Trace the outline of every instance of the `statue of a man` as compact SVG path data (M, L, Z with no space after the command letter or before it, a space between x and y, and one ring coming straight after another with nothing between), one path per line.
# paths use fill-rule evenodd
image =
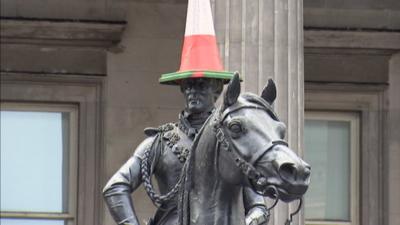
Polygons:
M155 192L151 184L150 176L154 175L157 181L160 193L165 194L172 191L176 185L180 178L181 171L192 143L197 133L212 112L214 108L215 101L222 91L224 82L220 79L208 78L188 78L180 80L180 87L185 99L185 108L179 116L179 121L176 123L169 123L153 129L146 129L145 132L148 136L137 148L133 156L114 174L105 187L103 192L106 203L116 223L120 225L139 225L138 219L135 213L131 197L131 193L137 189L139 185L143 182L150 197L159 207L154 217L149 223L152 225L177 225L178 221L177 201L177 197L170 193L169 197L159 198L154 197ZM249 188L243 188L243 202L245 209L247 225L258 225L267 224L269 215L266 209L263 197L256 194ZM149 169L147 174L146 169L142 165L142 160L146 160Z

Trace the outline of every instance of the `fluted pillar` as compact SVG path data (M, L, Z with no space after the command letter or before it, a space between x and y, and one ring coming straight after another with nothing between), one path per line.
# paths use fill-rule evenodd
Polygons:
M302 156L303 146L304 91L303 60L303 0L211 0L214 12L215 25L219 47L226 69L240 71L244 78L244 89L251 92L260 93L268 78L273 78L277 84L278 96L275 104L275 108L281 120L287 124L288 131L286 137L291 147ZM281 203L275 208L270 224L282 225L288 217L290 212L296 210L297 202L289 205ZM303 212L296 216L293 224L303 224Z

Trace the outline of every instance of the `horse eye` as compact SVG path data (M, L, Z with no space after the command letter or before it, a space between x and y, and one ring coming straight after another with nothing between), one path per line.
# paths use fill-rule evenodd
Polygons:
M229 130L235 133L241 133L243 131L242 124L238 121L232 121L229 125Z

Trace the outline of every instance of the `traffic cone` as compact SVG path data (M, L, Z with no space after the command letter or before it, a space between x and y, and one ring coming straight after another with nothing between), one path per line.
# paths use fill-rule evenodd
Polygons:
M179 80L190 78L210 78L221 79L227 82L233 77L233 72L224 71L219 55L215 33L211 9L210 2L209 0L188 0L188 6L184 42L182 51L180 68L177 72L171 73L163 74L159 80L160 83L165 84L179 84Z

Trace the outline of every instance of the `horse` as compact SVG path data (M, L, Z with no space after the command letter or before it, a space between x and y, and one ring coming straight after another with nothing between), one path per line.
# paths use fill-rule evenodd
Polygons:
M236 74L230 82L224 95L223 104L212 113L201 129L192 146L184 170L185 175L178 198L179 225L244 225L244 220L240 209L241 191L244 186L248 186L258 193L269 197L288 202L301 198L307 190L310 180L311 167L299 157L288 146L284 139L286 129L284 123L280 121L271 106L276 97L276 88L274 82L270 80L262 92L261 96L249 93L240 94L240 77Z

